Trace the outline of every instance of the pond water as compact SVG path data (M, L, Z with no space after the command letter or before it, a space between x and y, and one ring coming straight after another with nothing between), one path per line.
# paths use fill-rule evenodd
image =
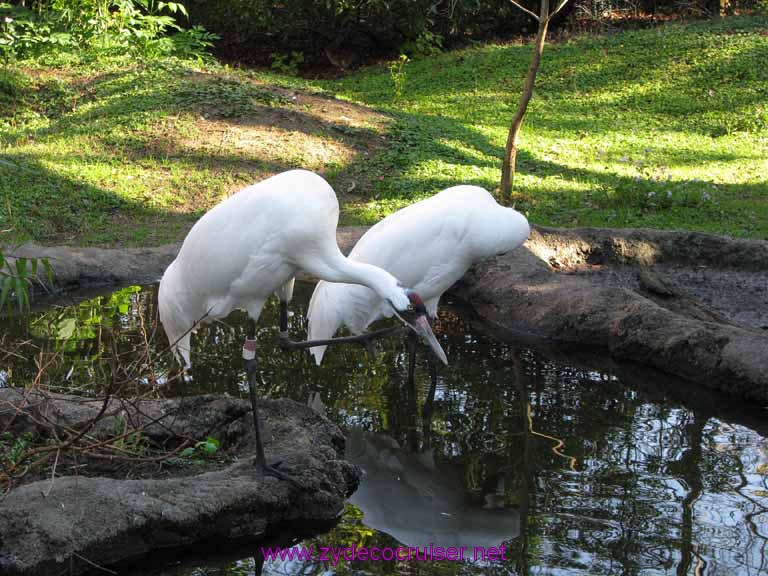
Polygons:
M278 542L318 550L323 547L467 546L470 560L353 561L287 560L262 561L258 544L162 561L119 572L154 576L386 574L522 574L569 575L598 574L768 575L768 429L762 408L729 403L682 383L587 355L532 348L510 337L493 335L456 305L444 304L436 330L451 365L439 368L434 400L429 402L430 377L423 355L419 356L415 391L406 385L407 359L402 341L386 341L374 360L358 347L332 348L318 368L305 351L281 352L277 346L277 309L275 301L266 307L259 325L259 361L267 395L304 401L317 392L329 416L349 434L349 457L369 472L360 491L353 496L339 524L328 532L298 541L289 533ZM131 391L167 396L222 392L247 398L247 384L239 352L245 332L243 314L201 328L193 340L193 368L187 382L171 377L174 371L163 334L155 334L155 287L133 287L33 313L29 318L5 320L0 367L0 385L22 386L39 377L38 365L46 364L45 381L63 391L98 392L109 355L119 354L138 371ZM312 286L299 285L292 305L291 336L300 340L305 333L304 315ZM472 559L473 547L504 546L504 560Z

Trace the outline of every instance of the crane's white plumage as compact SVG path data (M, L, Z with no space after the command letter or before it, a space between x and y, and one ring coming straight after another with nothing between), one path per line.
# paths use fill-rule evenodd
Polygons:
M378 266L393 274L403 285L410 286L422 297L430 317L436 317L439 299L446 290L463 276L473 263L484 258L512 250L527 240L530 230L526 217L513 209L500 206L489 192L480 187L463 185L447 189L431 197L400 210L374 225L359 241L349 255L349 260ZM343 324L356 334L362 333L374 321L392 313L381 296L363 286L320 281L313 294L308 311L310 340L330 338ZM310 349L317 363L321 363L326 346L318 346Z
M341 253L336 242L336 231L339 209L336 195L328 183L318 175L304 170L295 170L280 174L239 191L210 210L194 225L185 240L178 255L165 272L159 287L159 315L174 351L190 367L190 332L197 323L227 316L234 308L246 309L250 317L257 321L265 301L275 292L285 301L290 299L295 274L300 270L332 282L363 283L400 310L406 310L410 304L407 292L390 273L374 266L348 260Z

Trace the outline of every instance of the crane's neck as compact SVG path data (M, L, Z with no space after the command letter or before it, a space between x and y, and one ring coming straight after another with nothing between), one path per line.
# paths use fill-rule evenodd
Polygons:
M330 282L356 284L366 286L378 294L381 298L389 301L399 310L405 310L410 303L404 288L400 286L397 279L385 270L376 266L352 260L345 257L339 252L337 256L327 259L314 259L310 262L301 263L301 268L319 278Z

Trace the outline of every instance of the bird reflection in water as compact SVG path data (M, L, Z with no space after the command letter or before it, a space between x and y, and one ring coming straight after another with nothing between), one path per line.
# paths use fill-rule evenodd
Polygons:
M397 441L388 436L353 429L347 439L346 459L362 468L365 473L364 479L349 501L362 511L364 523L370 527L388 534L406 547L464 547L471 552L476 547L497 547L505 541L515 538L519 533L519 516L517 512L500 508L502 502L495 493L486 495L484 507L474 506L468 502L461 481L449 470L441 469L436 463L431 448L412 453L401 448ZM503 492L502 480L499 480L499 492Z

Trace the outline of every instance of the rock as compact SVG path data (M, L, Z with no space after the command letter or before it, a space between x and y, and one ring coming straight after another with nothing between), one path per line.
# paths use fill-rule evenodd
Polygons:
M336 426L306 406L289 400L263 400L260 407L266 453L283 461L281 468L295 478L301 487L260 474L252 464L253 438L248 402L216 396L200 396L183 399L143 401L130 405L112 399L105 413L118 412L139 426L163 417L157 425L148 427L146 433L153 438L179 442L186 435L202 439L214 429L227 438L228 453L237 459L222 469L175 478L130 480L104 477L66 477L33 482L13 489L0 505L0 574L7 576L62 574L78 574L92 568L87 561L108 565L162 548L178 547L214 538L263 537L288 524L330 523L339 517L345 498L354 491L360 479L359 469L343 460L344 438ZM80 427L99 411L104 402L83 403L83 399L58 395L48 400L26 390L0 389L0 421L7 425L11 419L30 422L44 409L54 424ZM111 415L89 433L98 438L108 435Z
M768 317L768 303L763 292L749 289L768 284L768 242L736 240L703 234L636 230L558 230L538 227L522 249L477 265L451 291L470 304L487 321L507 331L527 333L555 341L585 344L607 349L614 357L644 364L727 394L764 403L768 400L768 336L759 327ZM749 318L744 318L743 310L749 310Z
M153 248L127 249L79 248L65 246L47 247L27 243L9 252L15 256L28 257L47 258L54 272L56 289L67 289L114 284L151 283L159 281L165 269L175 257L182 244L174 244ZM47 279L41 276L41 282L47 283Z

